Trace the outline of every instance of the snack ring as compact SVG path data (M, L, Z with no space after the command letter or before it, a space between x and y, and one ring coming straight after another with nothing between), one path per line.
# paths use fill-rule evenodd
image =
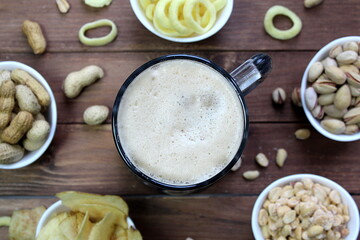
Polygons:
M301 30L302 26L302 24L301 20L294 12L287 8L279 5L275 5L269 9L268 10L265 15L264 22L264 27L267 33L272 37L276 39L283 40L287 40L293 38L299 34ZM293 25L290 29L286 30L281 30L275 27L273 23L273 18L278 15L283 15L287 17L292 21Z
M109 43L115 39L117 35L117 28L114 22L108 19L101 19L96 21L85 24L80 28L79 33L79 39L84 45L93 46L101 46L105 45ZM110 25L111 29L110 33L105 36L102 37L92 38L85 36L86 31L97 28Z

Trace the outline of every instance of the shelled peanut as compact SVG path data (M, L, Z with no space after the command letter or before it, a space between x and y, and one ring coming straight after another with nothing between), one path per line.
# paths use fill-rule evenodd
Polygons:
M16 69L11 71L4 70L0 70L1 76L4 78L0 82L0 141L1 145L0 164L10 164L18 161L24 156L25 150L30 151L34 151L40 148L44 143L49 133L50 126L43 116L41 112L46 112L50 102L50 96L44 87L32 76L26 71L20 69Z
M349 135L359 132L360 120L360 65L359 46L360 42L349 42L334 47L329 51L329 56L321 61L316 62L309 68L308 77L308 84L312 85L305 90L305 102L314 117L319 120L322 127L329 132L336 134L345 134Z
M300 181L294 182L284 186L272 188L269 193L259 213L258 219L258 223L262 229L262 233L265 239L303 239L307 240L316 239L326 239L330 240L343 239L350 233L346 225L350 219L349 213L347 205L343 204L339 192L330 188L314 182L310 178L305 178Z

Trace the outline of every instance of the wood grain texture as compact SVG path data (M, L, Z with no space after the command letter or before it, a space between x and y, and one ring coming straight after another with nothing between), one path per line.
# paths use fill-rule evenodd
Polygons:
M115 51L154 50L192 50L196 49L211 50L284 50L288 49L307 50L316 50L328 42L338 37L356 34L356 29L360 29L360 22L356 21L360 7L355 0L343 0L340 5L338 0L327 0L324 4L312 9L305 9L302 1L273 0L263 1L254 1L250 0L234 1L234 8L230 19L223 29L216 35L202 42L187 44L172 43L157 37L142 26L132 11L129 1L115 1L108 7L101 9L93 9L78 1L71 2L71 8L68 14L59 13L54 1L38 0L31 1L31 7L28 7L28 1L24 0L15 1L5 0L0 3L2 26L0 30L0 52L31 52L21 31L21 25L24 20L28 19L39 22L42 26L48 41L48 52L99 51L111 52ZM278 41L267 36L263 28L263 19L266 11L273 5L283 5L291 9L303 20L303 30L298 37L288 41ZM119 34L116 40L107 46L95 48L83 46L79 41L77 35L81 26L86 23L101 18L108 18L114 21L118 27Z
M253 206L256 200L256 196L223 196L211 197L203 196L201 197L177 197L143 198L125 197L130 209L129 214L136 226L142 233L144 239L173 240L183 240L189 237L198 240L211 240L230 239L253 240L251 225L251 215ZM0 199L0 206L6 206L0 209L0 216L5 215L10 215L13 210L24 208L32 208L40 205L49 206L57 199L40 198L20 199L12 198ZM7 240L7 227L0 227L0 240ZM360 201L360 196L353 197L359 206Z
M132 72L146 62L157 57L174 53L168 52L142 52L130 53L66 53L46 54L41 58L27 54L12 54L0 53L0 60L7 60L23 62L38 70L48 82L54 93L57 104L58 112L58 121L61 123L83 123L82 117L83 112L88 106L96 104L103 104L112 108L117 93L123 83ZM263 83L245 98L248 108L250 121L255 122L298 122L305 121L306 119L302 109L293 106L290 99L291 93L294 87L299 87L303 73L314 52L296 52L291 53L279 52L266 52L273 59L273 70ZM105 70L105 76L94 84L88 87L75 99L70 99L66 98L62 90L63 81L70 72L77 71L90 64L100 65ZM226 70L230 72L243 62L258 52L198 52L190 53L211 60ZM272 92L276 87L280 87L284 88L288 96L285 105L279 107L273 105L271 97Z
M1 195L52 195L58 192L68 190L76 190L87 191L105 194L133 195L150 194L157 194L157 191L146 186L129 171L118 154L113 141L110 124L95 127L75 124L60 124L56 132L54 141L45 155L32 165L21 169L9 171L4 170L0 171L0 189ZM239 171L230 173L210 188L204 190L199 194L258 194L272 181L290 174L303 173L309 173L318 174L336 181L352 193L360 194L360 187L357 180L360 175L360 166L357 161L359 156L360 142L346 143L339 143L325 139L313 129L311 138L305 141L298 141L293 134L296 129L310 126L306 124L289 123L285 124L274 123L274 124L255 123L250 125L249 138L245 149L243 164ZM277 148L286 148L289 156L284 167L280 169L274 163ZM260 152L265 153L271 161L269 168L261 168L255 164L255 155ZM258 169L261 173L260 178L255 181L245 181L242 177L242 172L251 169Z

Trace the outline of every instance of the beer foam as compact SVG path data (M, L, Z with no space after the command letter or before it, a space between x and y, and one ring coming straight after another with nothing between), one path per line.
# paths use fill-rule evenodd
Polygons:
M219 73L207 65L191 60L169 60L150 67L137 76L135 80L129 85L122 98L118 113L118 122L119 136L124 150L134 165L147 175L161 182L176 185L185 185L198 183L207 180L223 170L234 157L240 145L242 139L244 123L243 116L243 110L234 87Z

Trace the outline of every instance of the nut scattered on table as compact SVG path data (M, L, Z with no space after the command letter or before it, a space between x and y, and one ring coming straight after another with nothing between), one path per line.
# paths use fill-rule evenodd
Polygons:
M282 148L281 148L277 150L276 159L276 163L279 167L283 167L288 155L286 150Z
M316 6L322 3L324 1L322 0L305 0L304 2L304 6L307 8L311 8Z
M247 180L254 180L260 176L260 172L257 170L248 170L250 171L246 171L243 173L243 177Z
M303 129L299 129L295 131L295 137L300 140L304 140L308 139L311 135L311 131L309 129L301 128Z
M56 2L58 9L60 12L65 14L66 13L70 10L70 5L67 0L56 0Z
M302 107L301 96L300 92L300 88L299 87L295 87L292 92L291 97L292 102L295 106L300 107Z
M266 239L335 239L345 238L349 233L347 225L350 219L348 206L343 203L339 192L330 188L314 182L310 178L305 178L300 181L292 182L284 186L278 187L271 189L258 215L258 223L261 228L263 236Z
M109 109L107 106L101 105L94 105L89 107L84 111L83 118L85 123L89 125L99 125L104 122L107 118L109 114Z
M286 91L285 93L284 89L280 88L277 88L273 91L272 96L273 102L276 104L283 104L285 102L286 98Z
M265 154L263 153L258 153L255 158L256 162L261 166L264 167L268 167L269 163L269 161Z
M237 171L241 166L242 162L242 158L240 157L233 167L232 166L231 171Z
M347 126L360 124L360 78L359 69L360 65L359 48L359 42L349 41L350 42L335 46L329 51L329 55L324 60L316 62L310 66L308 74L308 84L310 85L305 92L305 99L306 105L314 117L319 120L322 127L327 131L334 134L345 134L349 135L358 133L359 129L353 126L347 128Z
M28 42L34 53L35 54L41 54L45 52L46 48L46 40L43 34L42 30L40 26L37 22L34 22L29 20L25 20L23 23L22 28L23 33L25 34L28 40Z

